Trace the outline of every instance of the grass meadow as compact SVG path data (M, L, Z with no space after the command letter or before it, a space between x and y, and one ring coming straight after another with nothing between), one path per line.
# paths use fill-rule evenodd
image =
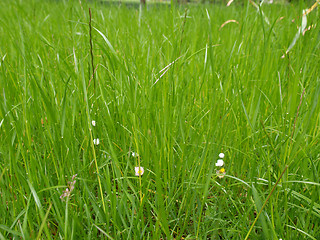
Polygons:
M226 4L185 4L180 6L151 4L141 9L139 5L109 4L93 1L1 0L0 6L0 239L320 239L320 186L319 182L320 140L320 38L319 11L316 7L307 17L307 23L302 36L298 29L304 22L302 11L311 5L307 3L261 5L257 10L250 2ZM89 7L92 14L90 25Z

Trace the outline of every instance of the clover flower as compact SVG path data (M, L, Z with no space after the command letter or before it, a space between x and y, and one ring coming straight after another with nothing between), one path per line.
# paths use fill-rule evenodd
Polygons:
M135 176L142 176L144 173L144 168L142 167L135 167Z
M220 159L224 158L225 154L224 156L224 153L220 153L219 156L219 158L222 158Z

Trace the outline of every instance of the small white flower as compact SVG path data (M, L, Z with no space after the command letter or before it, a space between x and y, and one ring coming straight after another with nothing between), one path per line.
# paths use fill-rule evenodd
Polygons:
M132 157L137 157L139 155L137 153L133 152L132 153Z
M98 138L93 140L94 145L99 145L100 142Z
M221 159L220 159L216 161L218 162L215 164L217 167L222 167L224 165L224 161Z
M224 153L220 153L219 156L220 158L224 158L225 154L224 156Z
M142 167L135 167L135 176L142 176L144 173L144 168Z
M96 126L96 121L94 120L92 120L92 125L95 126Z

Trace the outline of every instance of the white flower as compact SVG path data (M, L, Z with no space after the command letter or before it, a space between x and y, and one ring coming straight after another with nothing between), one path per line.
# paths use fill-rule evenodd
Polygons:
M135 157L139 156L138 155L137 153L133 152L132 151L132 156Z
M224 158L225 154L224 156L224 153L220 153L219 156L220 158Z
M221 159L220 159L216 161L218 162L215 164L217 167L222 167L224 165L224 161Z
M135 176L142 176L144 173L144 168L142 167L135 167Z
M94 120L92 120L92 125L95 126L96 126L96 121Z
M100 142L98 138L93 140L94 145L99 145Z

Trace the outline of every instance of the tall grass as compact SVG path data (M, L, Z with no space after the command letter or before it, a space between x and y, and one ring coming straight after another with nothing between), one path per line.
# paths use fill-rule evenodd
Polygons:
M319 26L317 9L308 15L308 24L314 26L299 38L295 46L282 58L301 24L301 15L304 5L262 5L260 12L250 5L182 5L178 7L148 5L141 13L138 8L81 1L6 1L0 2L0 197L0 239L98 239L244 239L283 169L288 168L263 209L249 239L320 239L319 137L320 133ZM220 152L225 153L226 176L220 179L215 165ZM92 12L93 70L90 52L89 24L89 6ZM136 166L144 167L145 173L141 176L135 176ZM70 195L64 193L73 184L74 188ZM95 70L96 91L91 79ZM100 139L100 145L94 145L94 139ZM70 180L77 173L75 184ZM223 25L228 20L236 20Z

